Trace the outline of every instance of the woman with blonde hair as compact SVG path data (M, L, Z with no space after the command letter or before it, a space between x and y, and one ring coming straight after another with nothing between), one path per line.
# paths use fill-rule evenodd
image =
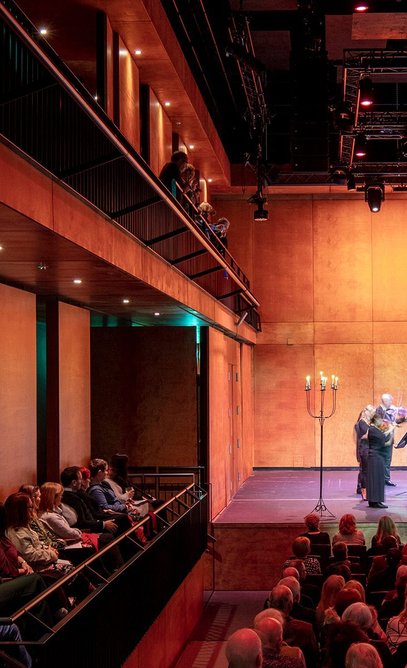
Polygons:
M333 607L335 603L337 595L345 586L345 581L343 577L339 575L330 575L325 581L322 587L320 600L316 609L316 617L318 625L322 626L324 622L326 610Z
M384 668L379 654L375 647L368 643L360 642L351 645L346 654L345 668Z
M41 497L39 505L39 517L44 524L59 537L71 543L81 541L82 537L82 530L71 527L67 519L64 517L61 502L63 491L62 485L58 483L46 482L41 487Z
M349 544L365 545L365 538L363 532L357 528L355 515L349 513L342 516L339 523L339 531L333 536L332 543L342 542Z
M401 544L401 540L395 524L392 518L389 516L383 515L385 516L380 517L376 533L372 538L371 544L373 548L381 548L384 539L389 536L393 536L396 540L399 547Z
M375 412L375 408L372 404L368 404L362 411L354 427L354 431L356 440L356 457L359 464L359 471L357 485L357 493L361 494L362 500L367 501L367 489L368 455L369 450L368 439L368 431L373 416Z

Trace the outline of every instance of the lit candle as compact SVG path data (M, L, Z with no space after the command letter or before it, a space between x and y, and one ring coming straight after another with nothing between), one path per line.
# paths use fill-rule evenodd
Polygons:
M339 388L338 387L338 383L339 379L336 375L335 380L335 389Z
M321 390L325 390L326 388L327 377L323 376L321 378Z
M334 389L335 387L335 376L333 373L331 376L331 388Z
M311 389L311 378L309 374L308 376L306 376L305 390L308 391Z

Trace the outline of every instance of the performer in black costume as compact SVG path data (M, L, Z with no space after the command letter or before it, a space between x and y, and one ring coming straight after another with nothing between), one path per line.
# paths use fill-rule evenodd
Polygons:
M406 421L406 409L401 406L397 406L393 405L393 396L385 392L381 397L381 404L376 408L376 413L391 424L393 425L400 424ZM388 447L385 454L385 485L390 486L397 486L390 478L390 473L393 447L394 443L394 434L392 429L388 437L387 443Z
M387 449L393 447L390 444L389 437L394 431L396 424L391 425L382 418L380 414L376 412L373 417L371 425L368 431L368 442L369 446L368 461L367 492L369 503L369 507L378 508L388 508L384 503L385 469Z
M357 493L362 495L362 500L367 500L367 491L366 493L367 483L368 457L369 447L367 433L373 416L375 412L375 408L372 404L368 404L362 411L359 416L358 420L354 426L356 439L356 457L359 464L359 471L357 485Z

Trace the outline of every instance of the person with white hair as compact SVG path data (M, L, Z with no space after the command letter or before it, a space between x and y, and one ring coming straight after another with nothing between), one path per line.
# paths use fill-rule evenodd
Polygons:
M314 610L301 604L301 587L299 582L294 576L288 576L281 579L278 584L287 586L291 591L293 595L293 605L291 611L291 615L293 618L311 623L316 631L316 614Z
M345 662L345 668L383 668L383 664L379 655L375 647L374 647L368 643L359 642L361 643L353 643L347 651Z
M258 635L253 629L247 628L242 628L233 633L227 641L225 652L229 668L261 668L262 664L262 648L260 639Z
M255 629L261 641L263 656L263 668L304 668L304 660L299 657L288 657L282 653L283 645L283 629L282 625L278 620L271 617L263 617L258 623Z
M355 602L347 607L344 611L341 618L343 622L351 622L355 624L367 632L371 628L373 621L371 612L369 608L365 603L361 602Z
M388 393L384 393L381 397L381 404L376 409L376 414L394 426L403 422L406 420L406 413L404 407L398 407L393 404L393 399L392 395ZM393 430L387 434L385 444L386 442L385 459L385 472L384 477L386 486L396 486L396 483L393 482L390 475L392 456L394 441L394 430Z

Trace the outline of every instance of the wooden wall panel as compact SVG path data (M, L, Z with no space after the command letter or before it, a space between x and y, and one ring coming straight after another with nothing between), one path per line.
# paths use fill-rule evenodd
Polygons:
M9 493L16 491L20 484L36 482L36 298L33 294L0 284L0 346L1 352L0 379L0 430L3 456L0 474L0 498L4 499Z
M149 155L150 159L149 163L152 170L158 175L165 163L169 161L172 153L172 126L171 122L157 98L152 89L150 87L149 92Z
M258 336L255 351L255 466L315 466L319 460L319 424L313 425L305 410L304 382L306 374L318 376L320 370L337 373L340 378L337 415L326 424L325 465L330 466L355 466L353 425L361 408L369 402L378 403L382 392L392 392L396 401L407 402L407 385L405 380L407 332L407 274L405 270L405 195L388 195L379 214L371 214L363 199L350 195L322 195L277 196L269 201L270 223L253 225L252 263L253 269L252 290L261 303L262 332ZM250 234L246 246L243 239L248 232L246 210L226 197L213 202L223 215L233 217L229 243L243 244L242 255L249 266ZM395 452L395 464L406 464L402 452Z
M113 64L113 29L107 16L106 19L106 46L105 44L106 52L105 58L106 80L105 84L106 86L106 93L105 109L108 116L113 120L114 116L114 87Z
M175 664L196 624L197 624L202 613L203 605L203 559L195 565L195 566L187 577L174 594L163 611L125 662L122 668L166 668Z
M305 199L292 201L277 201L270 204L270 222L255 224L254 229L254 266L252 289L261 304L261 314L263 322L306 322L313 319L313 258L312 235L312 200ZM247 220L242 220L243 226Z
M60 395L59 402L60 414L59 418L60 432L60 469L74 465L81 465L89 462L91 449L90 443L90 311L60 302L59 307L59 387Z
M196 361L195 328L169 327L150 328L96 328L92 330L92 455L109 457L116 451L126 452L129 456L131 464L141 466L169 465L176 466L197 466Z
M119 42L121 55L119 55L119 78L120 100L119 106L120 112L120 129L137 151L140 151L140 105L139 82L139 71L137 66L122 40L120 38Z
M370 321L372 313L371 223L370 212L365 202L321 200L314 201L313 212L314 240L314 285L315 321L337 321L341 322L352 321Z
M209 480L211 484L211 517L214 518L227 504L238 488L252 471L253 451L252 399L252 381L251 350L240 351L240 344L210 327L209 334ZM239 376L236 382L236 371Z

